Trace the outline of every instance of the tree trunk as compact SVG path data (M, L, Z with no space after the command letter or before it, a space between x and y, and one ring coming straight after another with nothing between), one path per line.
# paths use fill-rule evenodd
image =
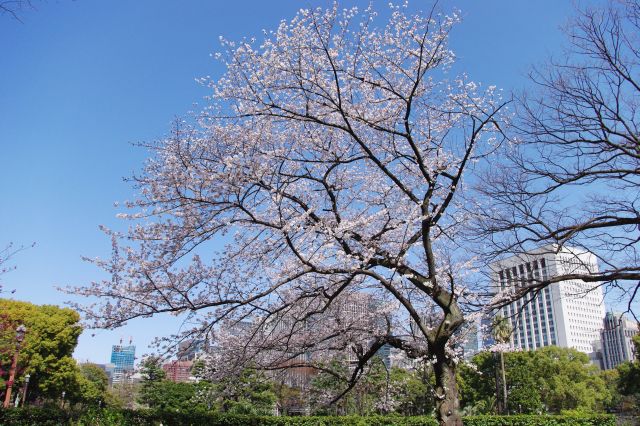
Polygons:
M458 389L456 379L456 363L445 355L443 350L441 355L436 357L436 362L434 366L434 370L436 381L436 413L440 426L463 426L462 419L459 410L459 406Z
M502 414L502 400L500 396L501 395L500 386L500 374L498 364L499 360L498 359L498 354L499 353L495 352L492 354L493 358L494 364L495 392L495 413L499 415Z
M503 352L501 350L500 355L501 372L502 392L502 406L503 412L501 413L507 415L508 413L507 398L507 388L505 371L504 358Z

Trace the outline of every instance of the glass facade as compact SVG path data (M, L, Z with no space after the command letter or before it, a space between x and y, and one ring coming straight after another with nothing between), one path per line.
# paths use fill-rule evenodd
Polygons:
M135 345L130 345L126 346L120 345L112 345L111 362L114 366L113 375L113 382L116 383L123 381L125 377L133 373L135 358Z

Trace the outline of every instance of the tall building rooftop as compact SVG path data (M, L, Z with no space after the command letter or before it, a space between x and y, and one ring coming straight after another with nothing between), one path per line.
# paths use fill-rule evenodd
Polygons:
M125 380L129 376L133 375L135 360L135 347L130 340L128 345L122 345L122 340L120 345L112 345L111 359L111 363L114 364L113 375L113 382L118 383Z
M603 322L603 328L600 333L602 346L602 367L605 369L612 369L624 362L634 360L636 356L635 349L632 339L638 332L638 323L630 320L620 313L607 312Z
M513 331L510 341L511 347L529 350L551 345L574 348L589 355L595 360L595 347L599 340L599 332L605 312L603 296L599 283L588 283L581 280L572 279L553 283L544 288L528 293L523 297L501 308L497 312L510 321ZM583 249L550 245L493 263L491 267L496 292L501 292L506 295L516 294L529 286L556 276L570 274L586 274L598 272L597 258L593 254Z

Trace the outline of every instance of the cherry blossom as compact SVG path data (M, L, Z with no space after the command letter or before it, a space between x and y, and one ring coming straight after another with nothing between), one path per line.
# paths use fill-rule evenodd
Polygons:
M339 354L348 354L352 367L345 381L345 393L358 380L369 360L386 344L415 359L428 357L433 360L440 423L461 425L455 377L457 334L465 322L466 302L473 300L465 275L472 258L458 242L467 218L461 206L465 201L465 174L471 173L502 143L503 101L494 85L485 88L465 75L450 75L455 56L447 44L450 30L459 20L458 14L410 13L408 6L392 6L384 23L373 9L302 9L291 21L282 21L275 31L265 32L264 40L222 41L223 52L215 56L226 65L226 73L217 80L203 79L211 91L207 107L194 123L177 121L170 136L148 146L153 154L142 172L132 179L138 196L121 216L133 224L126 234L105 230L114 240L112 260L92 259L112 277L71 291L96 298L96 303L79 307L95 327L114 328L134 318L166 313L186 316L187 329L174 340L203 334L217 342L211 374L228 374L250 365L274 371L295 368L327 369L328 361Z

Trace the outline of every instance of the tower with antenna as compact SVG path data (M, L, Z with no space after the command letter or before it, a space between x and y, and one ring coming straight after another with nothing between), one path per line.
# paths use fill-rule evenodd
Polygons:
M114 364L113 377L113 383L120 383L126 381L130 378L134 371L135 353L136 348L132 341L132 337L130 337L128 345L123 345L123 338L121 337L118 345L112 345L111 363Z

